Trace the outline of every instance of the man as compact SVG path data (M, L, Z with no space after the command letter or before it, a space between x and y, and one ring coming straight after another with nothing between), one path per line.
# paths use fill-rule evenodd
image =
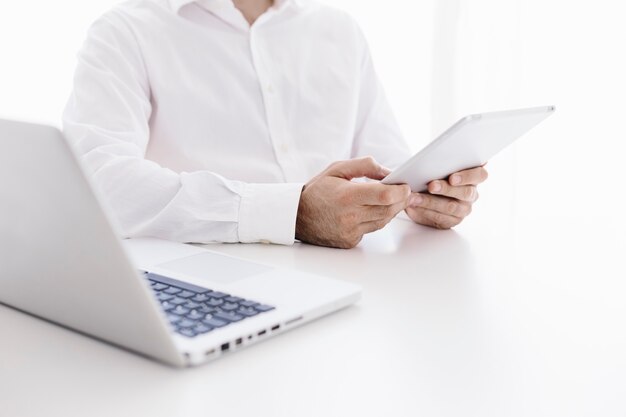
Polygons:
M428 193L412 194L406 185L383 185L376 181L350 181L362 177L378 180L410 156L375 73L364 38L354 21L342 12L308 0L137 0L118 6L94 23L79 56L73 92L64 114L64 128L106 198L125 236L150 236L186 242L270 242L289 245L296 239L314 244L344 248L356 246L364 234L383 228L402 209L417 223L440 228L452 228L468 215L477 196L476 185L487 177L483 167L461 172L430 184Z

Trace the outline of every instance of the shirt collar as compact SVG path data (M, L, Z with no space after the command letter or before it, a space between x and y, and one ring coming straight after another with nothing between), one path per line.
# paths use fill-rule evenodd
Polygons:
M232 0L168 0L171 8L176 14L184 6L188 4L196 2L202 4L206 6L216 6L221 7L228 6L232 8L233 4ZM274 6L278 9L282 8L288 4L292 4L297 7L302 8L306 0L274 0Z

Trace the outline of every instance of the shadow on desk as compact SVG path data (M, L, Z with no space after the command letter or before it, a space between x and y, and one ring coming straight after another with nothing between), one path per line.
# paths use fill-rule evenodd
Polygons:
M346 250L318 247L302 244L297 245L292 252L294 266L312 272L358 282L364 279L394 279L406 280L431 278L441 280L464 280L473 275L475 268L470 243L461 235L453 230L439 230L421 226L402 220L396 220L384 229L369 235L365 235L362 242L354 249Z

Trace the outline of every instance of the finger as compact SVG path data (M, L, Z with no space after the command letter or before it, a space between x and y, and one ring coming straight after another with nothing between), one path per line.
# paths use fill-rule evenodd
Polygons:
M406 203L410 194L410 188L407 184L395 185L389 185L378 183L354 183L352 189L354 193L354 203L362 205L381 206L387 206L402 202Z
M359 226L359 231L363 234L370 233L381 229L385 227L391 220L391 218L387 219L382 219L361 223Z
M373 221L387 219L391 219L397 215L400 211L404 210L407 206L406 200L391 205L383 206L365 206L366 212L364 219L367 221Z
M440 213L456 217L461 219L469 215L472 209L471 203L452 198L434 195L414 193L410 198L410 207L419 207L439 212Z
M450 175L448 180L450 185L456 186L469 185L477 185L485 181L488 177L488 173L484 166L478 167L462 171Z
M390 173L390 170L377 163L372 157L364 157L350 160L336 162L330 165L325 172L326 175L334 176L350 180L354 178L366 177L372 179L381 180Z
M412 220L420 224L440 229L449 229L459 224L462 219L435 211L419 207L409 207L407 211Z
M478 192L475 185L457 186L450 186L446 180L436 180L428 184L428 192L435 195L441 195L457 199L463 201L471 203L475 202L478 198Z

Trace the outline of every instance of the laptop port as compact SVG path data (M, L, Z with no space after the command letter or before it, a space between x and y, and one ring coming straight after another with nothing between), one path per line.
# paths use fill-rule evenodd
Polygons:
M237 340L236 338L236 345L241 345L243 341L243 339L242 338L238 338Z
M209 350L205 352L205 356L209 356L215 353L215 349L210 349L212 350Z
M221 351L225 351L229 350L230 347L230 343L225 343L221 345Z
M279 329L280 327L280 325L278 324L274 326L270 329L273 331L275 331Z
M261 336L265 334L266 332L266 330L263 330L258 332L258 336Z
M290 325L300 320L302 320L303 317L301 316L294 318L286 322L285 325L286 326Z

